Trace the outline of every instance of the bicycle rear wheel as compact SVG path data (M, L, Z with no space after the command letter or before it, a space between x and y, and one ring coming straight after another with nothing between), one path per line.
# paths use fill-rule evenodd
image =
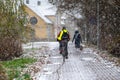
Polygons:
M64 40L62 42L62 49L61 47L62 50L63 62L65 62L67 51L66 47L67 49L67 42L68 41Z
M62 54L63 58L63 62L65 62L65 57L66 59L65 55L65 51L64 50Z

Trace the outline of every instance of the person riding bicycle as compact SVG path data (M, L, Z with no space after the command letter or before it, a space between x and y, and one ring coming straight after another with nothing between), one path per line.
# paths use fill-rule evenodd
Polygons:
M64 26L60 32L59 33L57 37L57 41L59 42L59 46L60 54L63 52L61 51L62 45L62 41L66 41L66 47L65 45L66 54L65 55L67 60L68 56L68 48L67 50L68 46L68 41L70 40L70 36L68 31L65 26Z

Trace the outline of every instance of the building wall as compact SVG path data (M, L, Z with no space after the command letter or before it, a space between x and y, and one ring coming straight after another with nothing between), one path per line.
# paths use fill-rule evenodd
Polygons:
M51 40L54 40L56 38L55 35L55 30L56 24L55 26L56 18L54 15L50 15L45 17L47 17L47 18L53 22L53 24L49 26L51 26L51 28L49 28L50 32L51 33L48 35L52 36L51 37ZM50 34L53 34L51 35Z
M52 21L54 23L55 23L56 17L53 15L48 15L50 16L45 16Z
M55 40L55 32L54 28L52 24L49 24L48 27L48 37L50 41L53 40L51 41Z
M26 6L25 5L25 10L29 15L29 17L36 17L38 21L37 24L33 25L28 24L31 26L29 27L31 27L35 30L35 34L34 32L35 36L34 35L35 39L40 40L38 39L43 40L44 40L48 38L48 28L47 30L48 26L47 28L48 24L34 12Z

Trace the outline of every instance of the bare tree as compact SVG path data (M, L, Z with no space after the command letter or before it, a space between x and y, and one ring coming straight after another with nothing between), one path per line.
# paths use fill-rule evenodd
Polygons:
M22 1L23 0L17 0L19 1L13 0L0 0L0 59L3 60L12 59L14 57L20 56L22 51L22 48L21 44L26 34L29 30L28 28L23 25L25 25L27 21L26 16L27 15L24 10L24 5Z
M118 0L50 0L51 3L57 5L59 9L60 10L64 12L73 13L74 13L74 15L79 13L80 14L83 16L83 20L78 20L78 25L85 24L86 26L86 30L84 30L84 27L81 29L85 31L86 31L87 41L94 44L97 44L99 38L99 45L101 49L105 49L114 54L119 54L120 52L120 29L119 25L120 21L119 18L120 10L120 1Z

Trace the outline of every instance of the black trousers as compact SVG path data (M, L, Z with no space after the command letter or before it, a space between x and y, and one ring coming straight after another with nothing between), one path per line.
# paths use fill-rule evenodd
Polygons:
M61 50L62 46L65 45L65 49L66 53L65 56L68 56L68 41L67 40L63 40L59 42L59 50Z

